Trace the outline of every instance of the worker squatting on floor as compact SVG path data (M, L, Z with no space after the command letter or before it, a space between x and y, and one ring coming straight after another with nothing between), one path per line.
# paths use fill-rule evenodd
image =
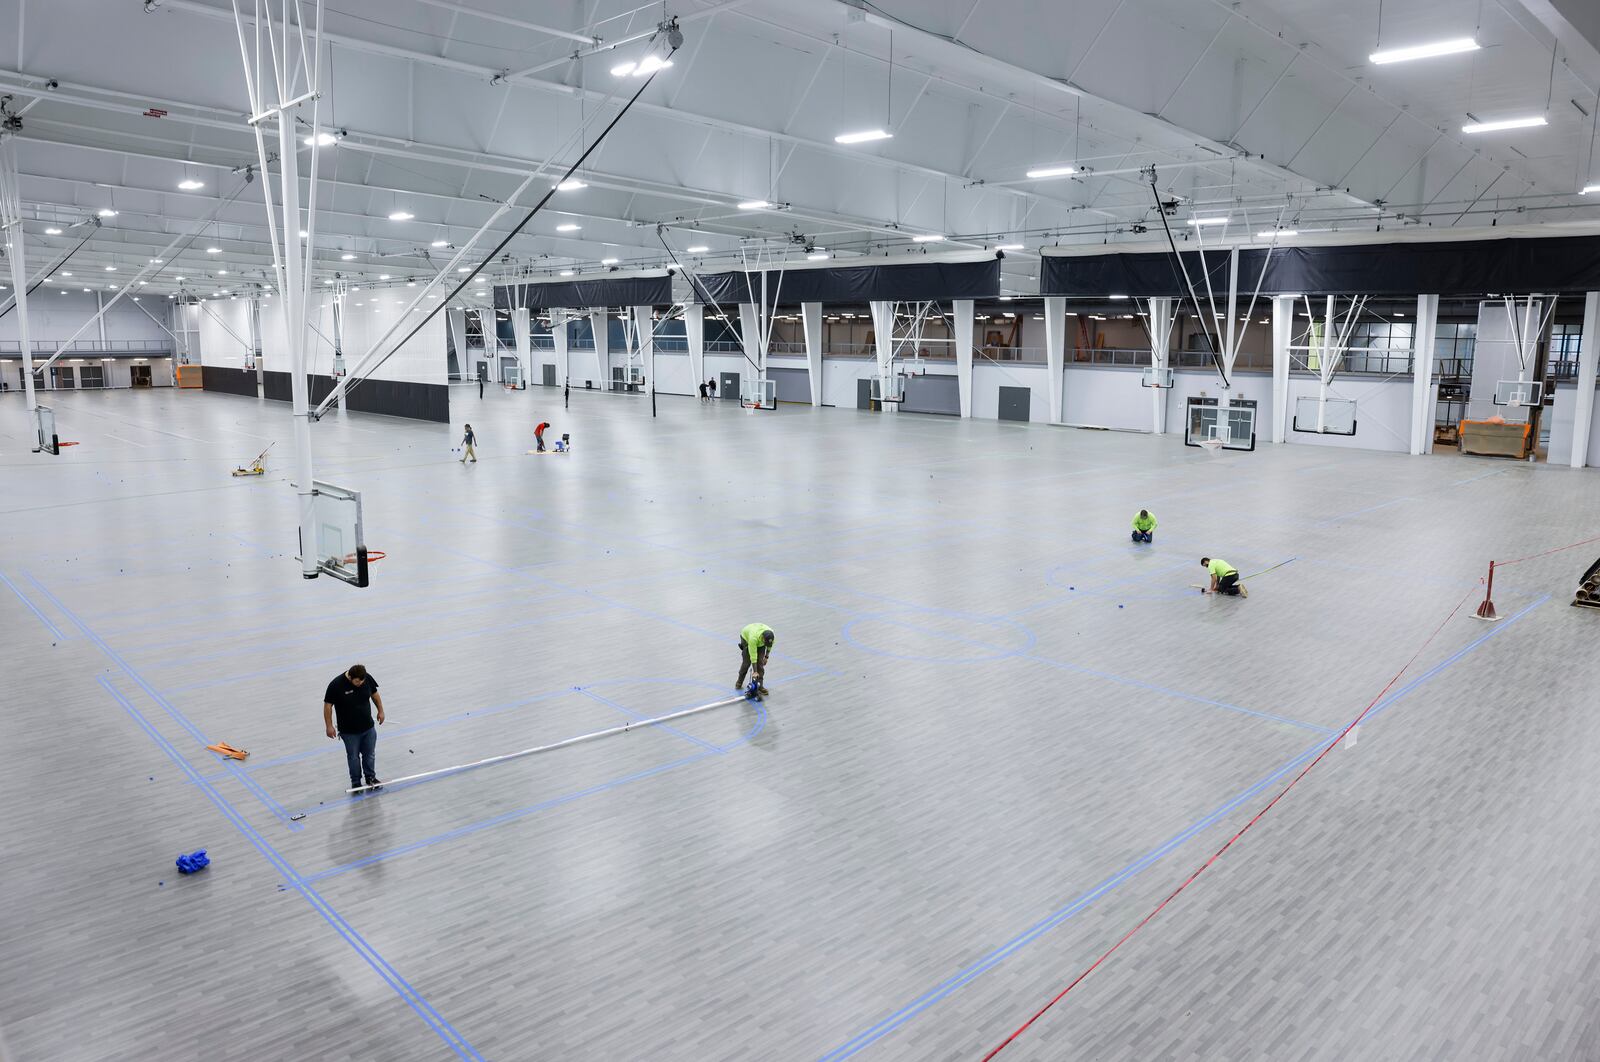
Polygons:
M1200 563L1207 568L1210 574L1210 589L1202 588L1202 593L1208 592L1233 596L1248 596L1247 590L1240 584L1238 571L1224 560L1202 557Z

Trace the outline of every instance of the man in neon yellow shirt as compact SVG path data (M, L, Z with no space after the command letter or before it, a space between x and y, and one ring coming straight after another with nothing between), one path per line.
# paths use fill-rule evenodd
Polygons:
M1133 529L1132 541L1137 542L1151 543L1153 539L1153 531L1157 525L1156 519L1146 509L1141 509L1133 520L1132 525Z
M1210 572L1210 583L1209 592L1237 596L1248 596L1246 589L1240 584L1238 570L1223 560L1203 557L1200 562ZM1202 589L1203 593L1208 591Z
M767 693L764 683L764 673L771 647L776 639L772 628L762 623L750 623L741 630L739 644L741 651L741 665L735 688L743 690L747 673L753 677L759 694L763 696Z

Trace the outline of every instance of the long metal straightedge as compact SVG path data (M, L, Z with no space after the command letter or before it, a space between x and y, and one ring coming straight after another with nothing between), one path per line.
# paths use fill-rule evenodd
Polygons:
M554 750L648 726L656 725L714 709L746 701L745 694L735 696L656 717L634 720L618 726L573 737L549 744L537 746L468 763L415 774L383 782L381 786L391 786L453 774ZM347 788L346 793L359 793L381 787L370 785Z

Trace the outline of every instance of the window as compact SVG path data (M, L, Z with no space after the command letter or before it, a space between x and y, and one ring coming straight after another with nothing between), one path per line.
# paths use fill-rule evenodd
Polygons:
M1442 378L1467 378L1471 376L1477 326L1476 322L1442 322L1437 323L1435 345L1436 375Z
M1547 365L1546 378L1551 381L1577 378L1579 348L1581 337L1581 324L1573 323L1569 324L1555 323L1552 328Z
M79 386L84 389L98 389L104 387L104 376L103 365L85 365L79 368Z
M1393 374L1411 372L1414 326L1409 322L1375 320L1360 322L1354 327L1341 370L1352 373Z

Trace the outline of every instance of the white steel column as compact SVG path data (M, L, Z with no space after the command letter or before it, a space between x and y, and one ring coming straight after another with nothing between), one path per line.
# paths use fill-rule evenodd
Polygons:
M478 317L480 332L484 345L484 357L487 364L487 378L491 383L500 381L499 366L499 347L496 312L493 308L477 308L470 311Z
M819 302L804 302L802 306L802 320L812 406L821 406L823 395L822 377L824 336L822 311L824 306Z
M1061 423L1063 418L1064 352L1066 324L1065 297L1048 295L1044 300L1049 406L1049 419L1051 423Z
M531 369L533 362L531 346L531 310L526 307L516 307L511 310L511 318L515 350L519 365L519 373L523 387L531 384Z
M463 380L471 380L475 374L474 368L471 364L466 342L465 309L449 308L445 312L447 326L451 342L457 352L458 370Z
M16 159L16 135L0 134L0 234L7 245L6 251L11 273L20 343L26 413L29 423L28 434L35 437L38 448L43 450L50 441L42 438L39 429L34 379L28 298L28 280L25 257L25 234L22 222L20 189Z
M1600 292L1592 291L1587 293L1580 340L1576 403L1574 419L1571 461L1572 467L1581 468L1587 465L1588 447L1593 421L1597 364L1600 360Z
M1293 335L1295 300L1292 296L1279 296L1273 297L1272 336L1272 385L1271 442L1286 443L1288 421L1292 414L1289 405L1289 387L1292 353L1290 349Z
M643 391L649 393L652 388L651 372L653 359L654 334L653 306L632 306L632 311L637 347L642 364Z
M756 365L756 378L765 378L767 363L767 339L766 332L762 325L764 315L760 312L761 308L751 303L741 303L739 307L741 340L746 356Z
M302 271L305 267L300 248L299 227L301 218L297 134L294 119L295 109L286 107L278 112L284 263L283 299L291 378L291 402L295 441L296 486L299 504L300 548L303 578L316 578L319 572L313 479L308 386L306 371L306 301Z
M1439 296L1423 294L1417 298L1413 346L1413 386L1409 452L1413 455L1421 455L1431 451L1436 408L1432 378L1434 364Z
M609 345L609 312L605 309L591 309L589 313L596 366L596 384L602 391L610 388L611 373Z
M549 312L555 363L561 367L561 382L563 387L569 385L571 376L570 365L568 312L564 309L551 308Z
M691 298L684 308L686 341L692 376L694 377L696 388L707 379L705 372L705 306Z
M957 369L960 416L966 418L972 417L974 334L974 299L957 299L952 302L955 354Z
M1148 300L1148 320L1152 365L1153 382L1159 384L1164 383L1170 363L1171 336L1175 320L1174 299L1170 297L1155 297ZM1152 402L1152 433L1163 434L1166 429L1167 392L1162 386L1150 387Z
M880 383L880 395L893 395L893 349L894 302L888 301L870 301L869 307L873 323L878 376ZM898 402L881 402L880 407L883 412L897 412Z

